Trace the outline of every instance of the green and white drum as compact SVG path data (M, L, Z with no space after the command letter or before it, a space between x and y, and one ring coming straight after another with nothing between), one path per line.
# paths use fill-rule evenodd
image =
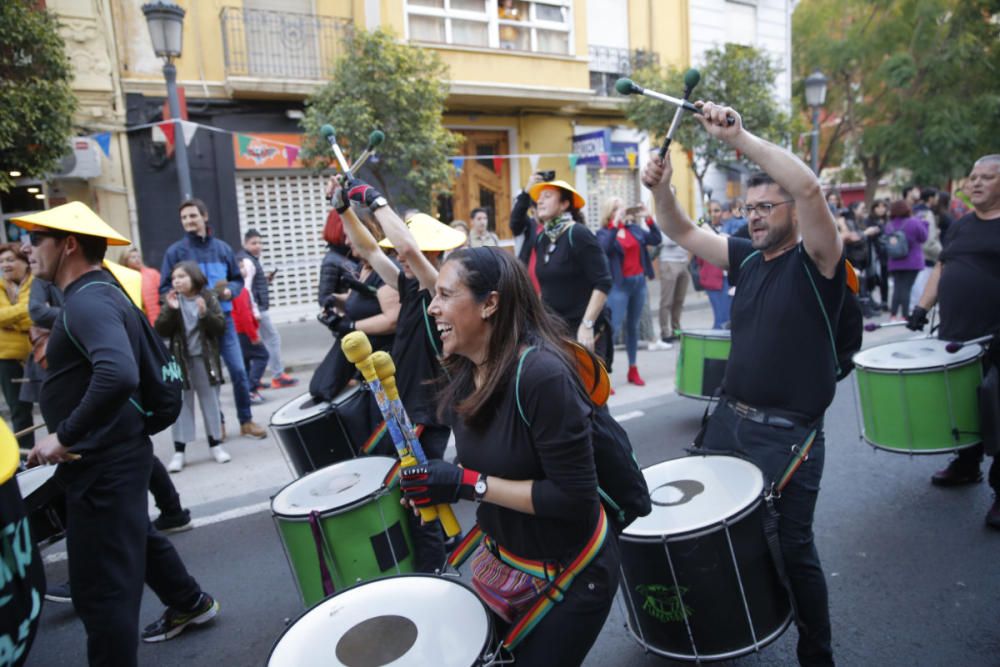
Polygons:
M271 509L285 552L305 605L310 607L330 594L360 582L413 571L413 551L405 509L400 505L401 494L396 479L397 460L386 457L364 457L335 464L309 474L285 486L272 500Z
M705 400L711 399L722 384L731 347L731 334L729 330L702 329L681 331L680 340L681 347L676 366L676 392L683 396Z
M954 353L946 352L946 342L929 338L889 343L858 352L853 358L863 420L863 438L875 448L912 454L936 454L950 452L977 444L981 441L977 389L982 379L981 358L983 351L979 345L966 346Z

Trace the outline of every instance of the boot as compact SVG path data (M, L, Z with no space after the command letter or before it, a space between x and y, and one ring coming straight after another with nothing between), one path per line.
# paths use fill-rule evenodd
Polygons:
M632 384L639 386L645 386L645 381L640 377L637 366L629 366L629 370L627 376L627 381Z

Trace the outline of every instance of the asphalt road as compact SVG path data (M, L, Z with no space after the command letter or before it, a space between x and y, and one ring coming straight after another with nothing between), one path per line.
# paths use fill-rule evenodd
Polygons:
M843 382L827 417L826 470L815 523L816 539L829 584L835 655L842 666L1000 666L1000 624L996 621L1000 593L1000 532L987 529L982 520L992 498L985 484L958 489L936 489L928 483L930 474L947 460L944 456L912 457L876 451L859 441L852 381ZM265 664L272 642L302 609L269 513L259 507L263 492L214 507L238 516L174 536L174 541L194 576L221 602L222 612L217 621L162 644L142 645L139 652L139 664L153 666L209 665L221 667ZM633 404L620 413L643 466L679 456L696 431L705 404L671 396ZM85 634L70 605L45 604L40 631L27 664L32 667L85 664ZM625 631L621 605L616 605L587 661L587 666L675 664L645 652ZM720 665L794 665L795 629L790 630L760 653ZM154 621L162 607L147 588L141 619L143 624ZM66 574L64 561L48 566L49 579L60 582ZM463 502L458 516L467 526L473 506ZM323 637L316 637L316 651L330 651ZM240 506L259 509L241 517Z

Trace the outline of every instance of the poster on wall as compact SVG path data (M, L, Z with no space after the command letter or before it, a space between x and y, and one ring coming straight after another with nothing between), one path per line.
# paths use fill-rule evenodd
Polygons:
M305 168L299 159L302 138L302 134L266 133L235 133L232 137L235 160L235 168L239 170L276 169L301 169Z

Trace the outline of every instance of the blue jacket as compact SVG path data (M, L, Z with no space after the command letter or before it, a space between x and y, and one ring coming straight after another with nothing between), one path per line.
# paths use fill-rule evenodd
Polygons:
M161 269L160 294L166 293L172 288L171 273L173 268L177 263L190 260L197 263L207 278L209 290L213 288L219 280L224 280L228 282L233 299L237 297L243 288L243 279L231 247L223 241L212 237L210 232L203 238L189 231L185 237L169 246L165 254ZM223 312L228 313L232 308L232 301L220 301Z
M597 231L597 239L607 256L612 275L613 285L620 285L624 279L623 272L624 251L620 243L617 239L617 230L605 227ZM662 243L662 233L656 224L650 220L648 231L637 224L626 224L626 229L638 242L640 246L640 258L644 273L647 279L651 279L655 277L652 264L645 246L655 246Z

